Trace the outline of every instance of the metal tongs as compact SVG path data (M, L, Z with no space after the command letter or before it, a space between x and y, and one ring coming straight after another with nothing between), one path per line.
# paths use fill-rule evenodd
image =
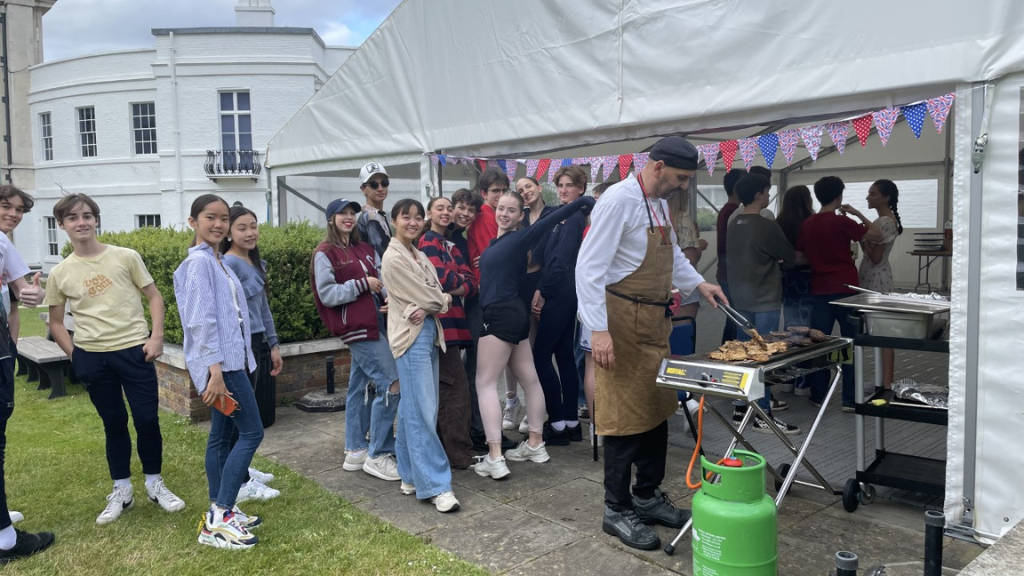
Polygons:
M716 297L719 309L747 335L762 348L766 348L765 342L752 323L734 309Z

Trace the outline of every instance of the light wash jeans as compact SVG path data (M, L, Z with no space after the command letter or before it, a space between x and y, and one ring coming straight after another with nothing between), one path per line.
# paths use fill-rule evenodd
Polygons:
M770 332L778 330L781 316L781 309L764 312L754 312L737 310L741 315L752 323L757 331L762 336L767 336ZM770 404L772 397L770 386L765 386L765 395L757 401L758 406L767 414L771 414L771 409ZM752 338L741 330L736 329L736 339L740 341L748 341ZM746 404L741 401L734 401L734 406L743 406Z
M223 372L224 385L239 405L230 418L211 407L211 427L208 440L205 462L205 468L208 480L210 501L223 508L230 509L235 505L239 490L245 478L252 458L265 435L253 389L245 370ZM239 433L237 443L231 448L231 440L236 427Z
M424 320L422 329L410 348L396 360L401 386L403 399L398 408L398 420L396 450L398 473L403 481L415 486L417 499L427 499L451 490L451 472L448 460L436 431L438 414L439 376L439 349L434 343L437 331L433 315L428 315Z
M351 355L349 385L346 402L345 439L345 450L350 451L368 449L368 456L374 458L395 452L395 441L393 426L401 395L388 392L392 383L399 379L396 364L386 339L383 334L378 340L353 342L348 345Z

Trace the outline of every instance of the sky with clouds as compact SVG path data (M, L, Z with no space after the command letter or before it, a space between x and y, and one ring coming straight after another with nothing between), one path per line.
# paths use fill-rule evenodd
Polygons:
M151 28L235 26L235 7L239 0L58 0L43 19L44 57L46 61L109 51L151 47L155 44ZM401 0L272 0L276 26L314 28L328 45L356 46L363 42L399 4Z

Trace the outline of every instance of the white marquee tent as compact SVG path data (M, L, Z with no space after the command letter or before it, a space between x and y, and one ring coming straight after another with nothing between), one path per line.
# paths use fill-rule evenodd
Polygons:
M643 151L658 135L683 134L703 142L753 135L920 101L950 92L958 94L951 126L938 137L934 129L917 144L906 126L897 127L885 155L879 144L820 159L817 165L852 170L888 164L912 174L939 171L954 225L949 383L950 395L945 509L948 527L990 542L1024 517L1024 496L1019 488L1024 461L1012 448L1024 434L1023 393L1015 375L1024 371L1024 360L1017 349L1024 319L1012 312L1024 302L1015 282L1017 225L1014 169L1020 140L1021 89L1024 84L1024 4L1015 0L929 0L834 2L727 0L445 0L405 0L270 143L266 161L275 177L351 175L370 159L420 175L425 190L438 184L428 153L495 158L566 157ZM988 136L980 173L972 169L973 142L982 133Z

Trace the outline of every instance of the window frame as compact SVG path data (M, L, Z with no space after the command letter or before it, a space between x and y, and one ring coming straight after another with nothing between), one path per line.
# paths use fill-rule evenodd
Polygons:
M39 112L40 145L41 149L41 161L46 162L54 161L53 146L52 117L51 111Z
M44 216L44 222L46 234L47 258L60 257L60 246L58 234L58 228L56 218L52 216Z
M129 102L129 129L131 133L131 148L133 156L152 156L158 154L158 139L156 110L154 101ZM149 126L136 127L136 119L142 121L149 120ZM141 107L148 107L148 110L142 110Z
M135 217L136 229L151 228L161 228L161 214L136 214Z
M85 106L81 107L76 107L76 121L77 125L79 156L84 159L98 157L98 146L97 123L95 106ZM91 118L83 118L83 114L87 112L91 114ZM89 125L90 122L92 131L85 130Z

